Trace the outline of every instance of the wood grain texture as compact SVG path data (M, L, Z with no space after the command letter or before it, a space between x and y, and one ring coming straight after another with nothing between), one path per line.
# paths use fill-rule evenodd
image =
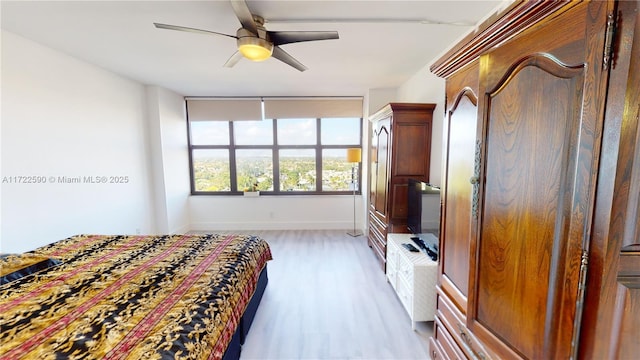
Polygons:
M506 356L513 352L524 358L572 357L576 351L574 339L578 333L582 307L577 306L580 300L581 262L585 256L594 204L594 197L602 122L597 103L602 75L601 65L593 50L601 45L588 30L603 25L606 17L599 3L584 3L575 6L480 57L480 93L484 95L478 109L484 120L483 186L481 192L481 222L479 227L477 256L472 267L476 270L470 302L473 312L470 317L470 328L484 341Z
M524 32L508 43L481 57L481 93L485 94L479 108L485 122L483 203L474 278L472 326L486 341L527 358L565 357L571 356L578 295L579 272L586 227L589 221L595 169L593 153L597 153L597 121L595 112L585 110L591 108L598 91L586 83L593 78L585 69L600 69L591 57L583 29L587 26L587 4L573 8L555 19L545 21L532 32Z
M582 85L581 79L562 79L531 65L519 71L501 91L491 96L486 158L485 202L479 251L478 308L477 319L528 358L542 358L547 326L557 327L563 321L557 318L546 320L554 310L555 277L561 277L574 288L565 289L577 293L578 272L567 273L559 268L567 255L567 243L576 242L579 251L582 239L568 237L566 225L570 222L571 206L567 203L576 181L568 169L575 168L577 151L575 145L577 141L580 113L576 113L576 101ZM581 251L572 253L579 265ZM521 94L526 97L538 101L524 101ZM571 317L565 327L572 327ZM563 285L557 292L565 290Z
M591 331L583 331L580 343L580 353L584 359L610 358L625 359L637 358L640 353L640 290L632 284L640 284L639 273L634 274L633 268L640 269L640 254L632 250L640 245L640 61L640 0L617 2L617 25L613 67L610 72L601 161L601 174L598 183L596 212L589 264L590 280L587 284L586 312L581 326Z
M460 81L476 60L480 61L478 115L483 122L478 138L482 141L479 222L471 241L469 272L470 283L466 309L469 339L477 339L495 357L508 359L536 358L625 359L637 358L640 348L640 279L640 259L637 248L640 241L640 60L640 0L620 1L609 0L582 2L516 2L490 18L430 67L436 74L447 77L447 102L461 89ZM439 356L463 353L468 357L467 342L457 338L456 330L437 314L436 336L432 340L433 354ZM460 305L465 296L456 292L456 283L445 273L448 260L447 226L461 226L461 216L443 211L443 267L439 291L449 301Z
M452 98L448 97L447 122L446 128L447 142L447 156L445 160L445 194L443 206L443 211L446 221L443 222L442 232L444 240L441 249L441 264L443 276L447 277L456 288L447 292L452 295L459 292L466 297L455 302L460 309L466 308L466 298L468 291L468 282L471 236L473 219L472 206L473 186L469 180L474 176L475 158L475 141L478 129L477 104L477 76L468 79L465 72L457 76L453 81L449 81L449 87L455 87L457 92L450 94ZM460 80L460 84L455 84L458 76L468 81ZM471 68L477 72L477 65Z
M261 236L270 244L274 260L268 263L269 282L246 341L242 348L241 359L247 360L254 359L424 359L428 358L428 339L432 333L433 322L418 322L417 331L412 331L410 318L378 265L376 258L367 245L365 236L353 238L344 231L330 230L286 231L253 231L249 233Z

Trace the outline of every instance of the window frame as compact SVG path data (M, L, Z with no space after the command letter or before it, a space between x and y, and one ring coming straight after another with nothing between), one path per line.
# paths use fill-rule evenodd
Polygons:
M358 144L343 144L321 145L321 129L322 117L315 118L316 124L316 143L311 145L278 145L277 123L278 119L272 119L273 145L236 145L235 141L233 121L226 121L229 127L229 145L191 145L191 122L187 115L187 132L189 168L191 195L203 196L236 196L243 195L243 191L239 189L237 182L237 171L236 150L243 149L272 149L273 185L274 190L268 191L261 190L259 194L268 196L315 195L354 195L353 189L335 191L322 191L322 149L329 149L362 148L363 118L351 117L359 120L359 131ZM316 191L279 191L280 185L280 167L279 150L315 149ZM229 154L230 180L230 191L199 191L195 189L195 178L193 158L193 151L200 149L221 149L228 150ZM362 183L362 161L357 164L357 186L355 194L361 195Z

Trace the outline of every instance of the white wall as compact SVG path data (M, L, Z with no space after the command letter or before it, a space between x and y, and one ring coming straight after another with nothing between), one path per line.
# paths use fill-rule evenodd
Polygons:
M303 229L353 229L354 196L310 196L306 195L296 196L265 196L255 197L221 196L194 196L190 197L191 215L191 230L212 230ZM362 230L362 207L357 205L356 210L357 230ZM361 196L357 195L356 200L357 204L362 204Z
M190 230L189 205L190 186L188 154L187 131L184 97L171 91L155 86L147 86L148 130L147 134L152 165L152 175L154 186L154 207L156 223L156 232L161 234L172 233L184 233Z
M370 89L368 95L368 112L367 117L372 114L373 114L379 110L384 106L389 103L398 101L397 96L398 88L377 88L375 89Z
M144 86L68 56L8 32L2 30L2 95L1 123L2 231L1 252L16 252L28 250L79 233L117 233L121 234L154 231L152 186L146 139L146 110ZM121 180L127 183L87 183L92 176L94 181L106 176L106 181ZM35 184L25 183L22 177L39 176L35 180L45 182ZM78 178L79 183L65 183L63 178L73 181Z

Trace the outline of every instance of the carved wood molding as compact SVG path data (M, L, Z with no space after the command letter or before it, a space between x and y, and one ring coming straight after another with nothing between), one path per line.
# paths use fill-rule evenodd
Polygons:
M447 77L459 69L463 67L488 50L513 37L534 25L538 25L554 17L549 15L555 12L559 14L576 5L576 2L558 1L517 1L505 9L491 16L470 33L430 66L430 71L440 77Z

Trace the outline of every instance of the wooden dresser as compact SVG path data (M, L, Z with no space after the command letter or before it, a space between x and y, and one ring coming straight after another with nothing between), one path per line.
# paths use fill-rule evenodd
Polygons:
M434 335L430 340L430 353L433 358L468 359L632 359L640 354L640 17L640 1L550 2L516 2L490 18L433 64L430 71L446 79L445 140L438 294Z
M432 117L435 104L391 103L370 116L372 135L370 155L370 167L368 244L372 248L380 263L383 271L385 270L386 252L387 232L407 233L407 186L409 177L428 182L429 177L432 124Z

